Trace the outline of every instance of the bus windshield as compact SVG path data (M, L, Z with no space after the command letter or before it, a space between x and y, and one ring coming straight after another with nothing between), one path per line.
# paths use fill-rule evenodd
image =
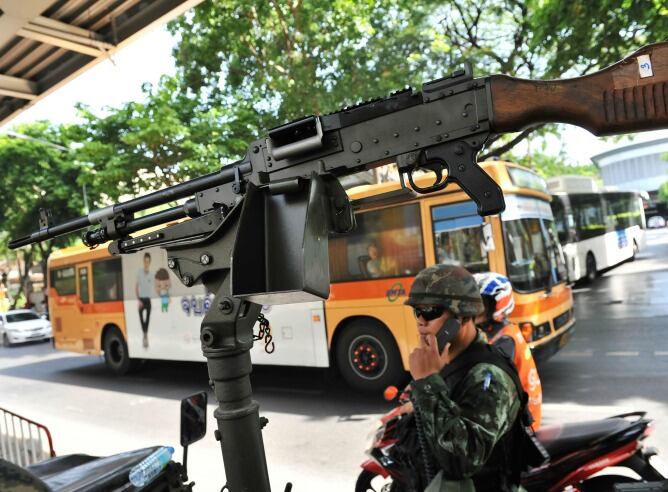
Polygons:
M502 214L506 260L508 277L516 290L525 292L548 289L553 285L562 282L566 279L565 265L549 203L536 199L511 195L506 198L506 209Z

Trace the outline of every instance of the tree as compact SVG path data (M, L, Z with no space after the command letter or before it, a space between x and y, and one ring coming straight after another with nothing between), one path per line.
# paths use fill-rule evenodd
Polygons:
M668 36L667 8L660 0L635 2L631 0L601 2L546 0L492 0L468 2L404 1L400 0L362 1L291 0L287 2L210 1L196 8L191 16L184 16L173 22L170 28L181 39L175 50L176 59L187 86L196 91L205 89L213 104L232 105L238 100L254 100L261 109L257 130L307 114L334 111L354 95L361 99L379 96L408 84L416 84L456 68L464 60L473 60L477 73L502 73L531 78L552 78L585 74L616 61L647 42L661 40ZM514 136L492 139L483 158L502 155L532 133L555 132L553 125L531 127Z
M570 165L565 163L565 156L551 156L541 152L537 152L530 155L518 156L511 153L508 159L532 169L545 178L567 175L579 175L591 177L600 180L601 178L598 168L594 164L578 165Z
M32 138L32 140L12 138L5 136L0 137L0 173L3 177L0 198L0 221L3 226L3 234L7 239L25 237L39 228L37 221L40 207L50 210L52 223L59 223L83 214L83 195L79 182L84 171L76 162L72 154L65 150L69 143L63 128L44 122L16 127L17 132ZM30 292L29 272L35 262L39 262L45 275L48 258L54 249L71 243L76 239L70 235L29 246L22 250L23 266L20 270L21 280L21 288L27 299ZM2 247L6 249L7 241L1 241Z
M251 1L232 0L206 2L197 7L190 16L182 16L169 27L180 39L174 54L187 87L197 93L202 92L210 105L222 105L232 109L242 101L252 101L260 119L255 125L258 130L308 114L335 111L344 104L381 95L421 81L425 72L434 73L434 62L450 50L431 23L432 13L440 2L432 0L417 2L409 0L341 0L334 2L325 0ZM446 72L449 66L437 66L439 73Z
M146 101L107 109L101 117L82 107L83 122L75 139L83 143L78 158L93 168L88 185L108 200L155 189L213 170L242 156L249 142L272 127L307 114L332 112L344 106L441 76L471 60L477 74L504 73L522 77L547 78L584 74L615 61L645 43L668 36L665 8L657 0L641 2L587 2L579 0L565 4L556 0L493 0L465 2L426 0L269 0L209 0L168 26L178 40L175 52L177 75L163 78L156 87L145 86ZM491 138L481 159L503 155L528 137L558 132L558 125L538 125L517 134ZM614 43L603 39L612 30Z
M237 139L250 136L238 131L236 136L231 134L219 117L220 111L216 108L202 110L196 98L191 97L175 78L164 76L156 88L148 84L143 87L146 98L146 102L129 102L118 108L108 108L103 116L97 116L86 106L79 106L79 113L84 122L67 128L68 138L77 142L75 153L78 160L87 164L91 171L81 178L101 201L96 204L103 207L125 195L133 195L173 184L182 180L209 172L215 168L222 155L235 155L241 153L241 146Z
M664 203L668 203L668 180L661 184L658 190L658 195L659 201L663 202Z

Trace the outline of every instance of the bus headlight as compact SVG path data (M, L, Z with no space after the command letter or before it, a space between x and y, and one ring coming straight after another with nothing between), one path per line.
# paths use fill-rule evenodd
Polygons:
M544 337L549 335L551 331L549 322L545 322L539 325L534 326L531 322L524 322L519 324L520 330L524 338L527 343L538 340Z

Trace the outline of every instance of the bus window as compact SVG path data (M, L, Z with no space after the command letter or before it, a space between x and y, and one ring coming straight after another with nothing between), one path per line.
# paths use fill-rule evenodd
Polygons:
M123 299L121 263L121 259L114 259L110 260L93 262L93 284L94 298L95 302L118 301Z
M625 229L634 226L642 226L641 211L637 195L630 193L609 193L604 196L608 206L608 211L610 226L616 229Z
M483 246L484 242L482 229L483 219L478 215L475 203L471 201L460 203L433 207L431 213L437 263L460 265L473 273L487 271L489 270L488 256Z
M330 238L330 273L332 282L337 282L373 278L384 278L416 275L424 266L424 257L420 219L419 204L408 205L361 213L356 215L357 225L354 231L344 236Z
M527 169L521 168L509 167L507 168L510 179L514 186L532 189L544 193L548 193L547 181L535 173Z
M569 196L579 235L579 240L589 239L606 233L606 223L601 196L597 194L574 194Z
M74 267L66 267L52 270L50 278L50 286L55 289L59 296L74 295L76 294L76 289L75 272Z
M78 267L79 287L79 297L81 302L85 304L89 304L89 296L88 273L88 267Z

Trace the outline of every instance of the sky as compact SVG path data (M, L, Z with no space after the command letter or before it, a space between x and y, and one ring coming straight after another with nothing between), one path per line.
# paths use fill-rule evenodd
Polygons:
M90 106L96 112L107 106L118 106L125 102L143 100L141 85L146 82L157 84L162 74L174 74L175 66L171 53L175 41L165 28L159 28L148 33L129 45L116 52L111 58L102 62L52 93L16 117L0 130L6 130L17 123L27 123L43 119L58 123L74 122L77 118L75 104L80 102Z
M143 100L141 85L146 82L156 84L162 74L174 74L175 66L171 53L175 41L163 26L151 32L120 50L109 60L104 61L40 101L0 129L0 132L10 129L13 124L26 123L42 119L47 119L57 123L76 122L75 103L80 102L91 107L95 112L99 112L106 106L118 106L125 102ZM619 142L595 137L585 130L565 124L561 139L552 139L548 141L547 153L556 155L563 147L569 163L588 164L592 156L613 149L631 141L626 138ZM668 136L668 130L635 134L633 142L641 142Z

